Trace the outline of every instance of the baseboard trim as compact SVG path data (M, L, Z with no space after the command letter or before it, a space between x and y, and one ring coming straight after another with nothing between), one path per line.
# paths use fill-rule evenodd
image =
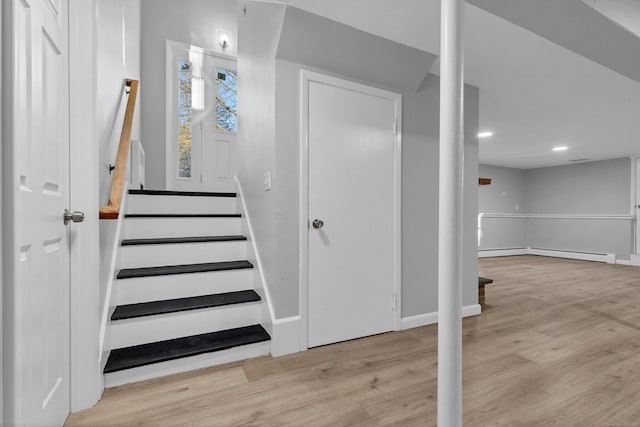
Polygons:
M610 254L588 253L567 251L547 249L532 248L528 248L528 254L533 255L561 258L581 260L607 263L611 264L615 264L616 262L615 254Z
M273 329L271 339L271 353L273 357L283 356L301 351L300 338L301 316L293 316L288 318L276 319L273 323Z
M253 256L249 258L255 258L255 264L254 273L256 279L254 289L263 297L266 302L267 310L264 314L263 319L263 325L273 338L274 332L273 330L276 322L275 313L266 278L264 272L263 264L258 249L255 238L255 234L253 228L250 215L247 206L242 186L239 178L236 174L234 178L237 186L237 195L240 200L240 206L242 213L242 226L244 233L244 226L246 226L250 245L247 252Z
M622 260L616 259L615 264L621 265L625 265L628 266L632 265L630 260Z
M568 251L563 250L547 249L527 247L527 248L492 249L490 250L478 250L478 258L496 257L526 255L533 255L560 258L600 262L611 264L633 265L633 255L631 255L631 261L619 260L616 259L616 254L606 253L592 253ZM640 258L638 262L640 266Z
M520 255L524 255L528 254L527 248L509 248L507 249L497 249L481 250L483 249L478 250L478 258L492 257L515 256Z
M631 254L630 257L630 265L633 266L640 266L640 254Z
M401 319L401 330L404 330L434 324L438 322L438 312L433 312L429 313L407 317ZM469 317L479 315L481 314L481 308L480 304L471 305L462 307L462 317Z
M107 284L103 307L101 309L101 315L99 339L100 369L104 369L110 350L110 317L114 308L116 298L114 290L114 281L116 276L116 272L120 269L120 244L124 237L124 214L127 208L129 183L125 180L121 197L120 214L116 222L116 226L114 232L115 235L110 255L111 256L109 269L110 273Z
M434 324L438 322L438 312L428 313L414 316L406 317L401 319L401 330L405 330L428 325Z

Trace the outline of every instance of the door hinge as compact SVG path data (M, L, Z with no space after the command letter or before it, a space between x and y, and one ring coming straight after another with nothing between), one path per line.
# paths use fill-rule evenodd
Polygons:
M397 118L394 118L393 125L393 135L397 135L398 129L398 125Z
M395 293L393 294L392 305L393 311L397 311L397 307L398 303L397 298L397 293Z

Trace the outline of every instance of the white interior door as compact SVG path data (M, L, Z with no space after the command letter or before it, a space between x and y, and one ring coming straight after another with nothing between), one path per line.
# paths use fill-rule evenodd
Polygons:
M308 346L312 347L394 330L394 305L398 255L397 192L396 147L397 141L394 126L400 106L400 95L335 79L324 81L308 81L309 230L308 241ZM316 228L315 219L324 222L321 228Z
M168 125L167 140L167 190L221 192L233 191L235 187L233 178L237 170L236 138L237 130L237 67L235 59L211 54L201 48L169 42L168 49L167 121Z
M13 85L13 145L16 149L17 212L16 225L15 282L12 289L12 312L10 328L12 375L10 401L10 424L29 425L62 425L69 412L70 375L69 356L69 252L68 227L63 224L63 212L69 202L69 164L68 30L68 0L12 0L14 30Z

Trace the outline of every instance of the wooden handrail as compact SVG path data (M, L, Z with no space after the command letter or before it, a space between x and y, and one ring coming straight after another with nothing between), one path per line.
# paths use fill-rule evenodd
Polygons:
M99 211L99 219L118 219L120 212L121 201L125 178L134 116L139 80L126 79L126 86L130 88L117 154L111 187L107 206L100 206Z

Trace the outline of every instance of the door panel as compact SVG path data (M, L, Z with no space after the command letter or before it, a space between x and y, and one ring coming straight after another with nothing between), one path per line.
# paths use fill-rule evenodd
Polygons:
M12 413L15 423L29 425L62 425L69 411L69 249L67 226L63 225L62 214L69 203L69 164L67 22L67 0L15 0L13 4L16 33L16 47L14 84L14 142L19 160L18 173L18 226L17 231L18 249L14 328L15 333L14 374L16 378L13 394Z
M394 163L395 138L392 125L395 119L396 101L349 89L318 82L309 81L308 143L309 147L309 222L319 219L325 223L322 228L309 227L309 244L308 343L311 347L389 331L394 327L393 299L395 278L395 178Z

